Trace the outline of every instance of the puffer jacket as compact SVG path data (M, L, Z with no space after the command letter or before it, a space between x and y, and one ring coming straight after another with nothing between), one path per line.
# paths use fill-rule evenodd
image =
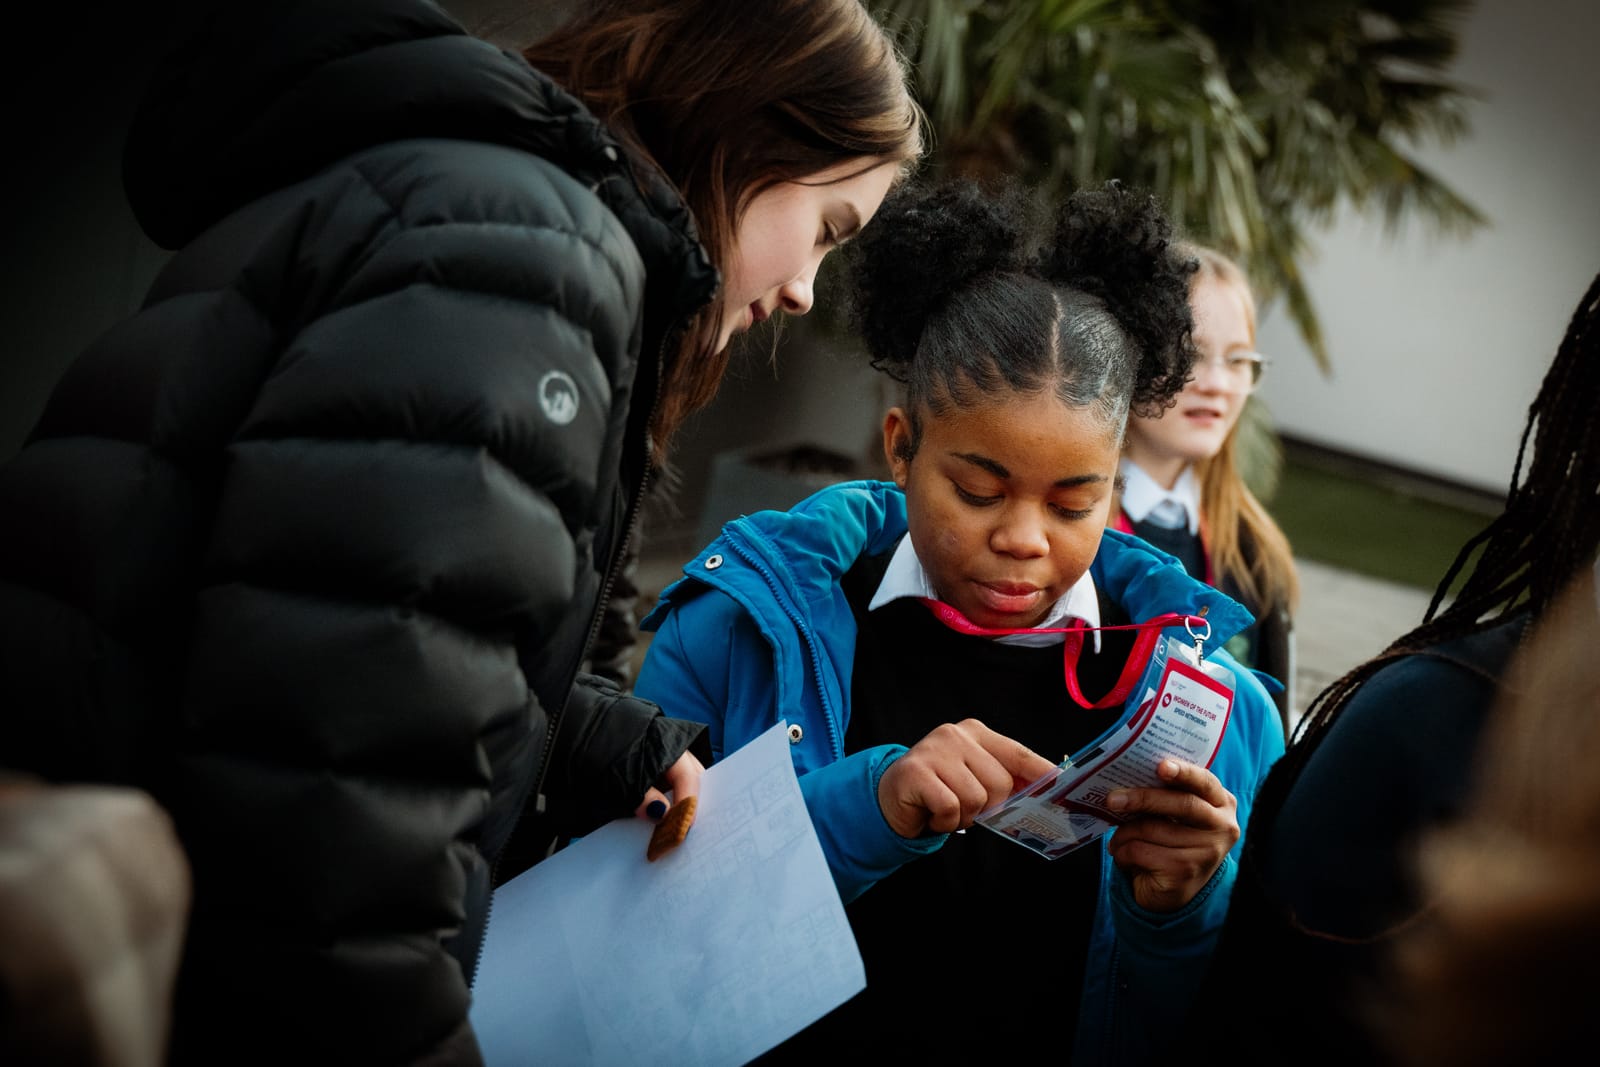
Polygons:
M876 785L888 765L907 751L904 745L884 745L845 754L857 627L840 579L860 557L889 552L908 530L905 495L890 482L856 481L830 486L784 512L764 511L734 520L684 570L684 577L667 588L641 625L655 632L635 689L683 714L709 723L712 753L719 759L786 718L799 782L836 886L847 903L896 870L944 845L946 834L901 838L889 827L878 806ZM1199 986L1224 921L1243 843L1241 838L1194 900L1174 913L1153 913L1137 905L1129 881L1105 855L1083 982L1079 1021L1068 1062L1084 1066L1143 1063ZM1236 798L1238 824L1245 831L1256 791L1285 748L1278 716L1261 678L1241 666L1220 646L1252 619L1241 605L1188 575L1175 558L1134 537L1107 529L1090 569L1096 585L1138 621L1169 611L1207 615L1213 646L1206 658L1233 671L1237 685L1231 719L1210 769Z
M220 6L156 74L125 147L125 186L141 224L174 254L137 313L92 345L64 375L24 450L0 471L0 763L60 780L124 783L147 789L169 809L193 865L195 896L175 1018L175 1059L202 1062L476 1062L466 1006L493 885L540 855L542 842L624 815L702 730L610 688L574 683L650 470L646 429L671 338L718 284L682 199L574 100L516 56L470 36L425 0L296 0Z

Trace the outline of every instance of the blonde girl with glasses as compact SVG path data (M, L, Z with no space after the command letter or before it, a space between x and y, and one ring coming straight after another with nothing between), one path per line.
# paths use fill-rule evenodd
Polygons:
M1151 416L1134 415L1129 421L1121 471L1124 486L1111 524L1177 556L1191 573L1245 604L1257 621L1229 642L1228 649L1243 663L1283 684L1273 695L1287 730L1294 672L1292 616L1298 597L1298 578L1287 537L1245 483L1237 464L1238 424L1246 402L1260 380L1265 361L1256 351L1256 308L1247 278L1238 264L1213 249L1188 243L1182 250L1200 264L1189 289L1197 355L1191 378L1172 406Z

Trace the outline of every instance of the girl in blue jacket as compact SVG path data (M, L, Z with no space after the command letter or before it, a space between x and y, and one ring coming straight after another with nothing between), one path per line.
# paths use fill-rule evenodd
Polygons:
M890 198L880 226L857 242L857 317L875 364L906 384L904 402L886 414L882 436L894 483L851 482L822 491L787 512L764 512L729 523L644 622L656 630L636 690L679 716L706 721L717 758L786 719L802 790L866 963L867 990L769 1055L771 1061L806 1060L834 1049L939 1057L1072 1053L1074 1063L1136 1063L1194 995L1226 906L1251 795L1284 746L1276 712L1264 685L1219 648L1252 618L1240 605L1189 576L1173 557L1106 526L1129 410L1157 411L1182 389L1193 359L1187 296L1192 263L1175 252L1158 205L1114 186L1075 194L1063 205L1042 251L1027 248L1035 227L1019 191L994 196L963 183ZM1110 799L1124 819L1100 848L1083 848L1052 862L987 831L963 833L977 815L1101 734L1122 712L1114 690L1131 657L1132 630L1095 630L1069 667L1088 708L1068 698L1060 632L970 637L939 622L923 598L942 600L981 628L1056 630L1077 619L1091 627L1125 626L1168 612L1204 614L1212 626L1210 658L1236 671L1233 716L1211 768L1165 760L1166 788L1124 790Z

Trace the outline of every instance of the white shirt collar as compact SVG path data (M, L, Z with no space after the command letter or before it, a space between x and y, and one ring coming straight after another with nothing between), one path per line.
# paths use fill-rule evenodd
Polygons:
M916 553L909 535L901 540L869 605L869 610L875 610L894 600L909 597L938 599L937 595ZM1053 604L1046 616L1039 624L1040 628L1065 626L1070 618L1081 618L1088 627L1099 627L1101 620L1097 593L1091 574L1086 570L1079 580ZM1060 633L1025 633L994 638L1003 643L1040 647L1062 643L1066 637ZM1095 629L1091 634L1094 651L1100 652L1100 633Z
M1200 496L1198 483L1192 465L1186 466L1171 490L1165 489L1131 459L1123 456L1119 462L1124 481L1121 503L1122 509L1133 522L1142 522L1158 504L1169 499L1185 509L1190 535L1199 535Z

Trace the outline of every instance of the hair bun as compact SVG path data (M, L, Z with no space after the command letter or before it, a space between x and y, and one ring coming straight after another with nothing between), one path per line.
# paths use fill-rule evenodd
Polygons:
M1010 182L987 190L970 181L954 181L932 186L909 182L887 196L871 225L850 246L850 315L875 365L899 379L915 354L926 321L952 295L977 277L1026 268L1029 241L1028 202L1020 187Z
M1158 410L1172 401L1188 377L1194 356L1190 333L1189 282L1199 263L1181 252L1173 237L1170 222L1155 196L1130 191L1114 180L1099 189L1074 191L1060 206L1055 219L1052 243L1041 259L1040 272L1051 283L1077 289L1101 299L1142 353L1131 403L1136 411Z

